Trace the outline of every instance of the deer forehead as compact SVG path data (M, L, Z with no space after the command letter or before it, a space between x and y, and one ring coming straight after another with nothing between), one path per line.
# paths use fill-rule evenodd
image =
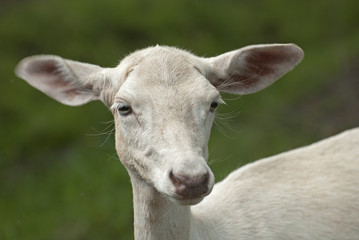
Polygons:
M143 105L152 103L152 104L172 106L176 105L180 106L187 105L192 105L198 103L208 103L219 97L219 91L205 78L206 67L204 63L197 57L185 51L174 48L166 47L153 47L133 53L122 61L120 65L124 71L124 82L116 95L116 99L120 99Z

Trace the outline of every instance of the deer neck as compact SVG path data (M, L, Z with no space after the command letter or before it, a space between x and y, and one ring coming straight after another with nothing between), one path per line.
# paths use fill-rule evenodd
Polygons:
M170 239L174 240L178 239L185 240L189 239L190 231L190 206L183 206L176 204L160 193L146 182L136 173L129 171L133 190L134 212L134 224L135 240L155 240Z

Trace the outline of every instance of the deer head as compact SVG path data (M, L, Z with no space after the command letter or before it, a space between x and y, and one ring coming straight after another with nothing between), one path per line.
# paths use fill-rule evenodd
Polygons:
M202 58L177 48L158 46L137 51L128 56L115 68L102 68L98 66L65 59L57 56L43 55L26 58L20 62L16 70L17 75L24 79L30 84L63 104L74 106L81 105L93 100L100 100L113 111L116 126L116 149L121 160L131 175L136 175L159 192L178 203L186 205L197 203L210 193L214 183L214 176L207 164L208 156L208 141L216 109L222 102L220 91L236 94L250 94L264 89L293 68L303 57L302 49L292 44L267 44L250 46L210 58Z

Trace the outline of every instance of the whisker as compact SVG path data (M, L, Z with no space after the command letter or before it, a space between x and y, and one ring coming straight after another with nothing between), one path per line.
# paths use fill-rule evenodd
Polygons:
M223 100L227 102L228 101L234 101L239 99L243 96L241 95L226 95L225 99L224 97Z
M113 126L110 126L112 127L110 130L106 131L100 131L93 127L92 126L92 130L96 132L97 133L89 133L84 135L89 136L100 136L105 135L112 134L114 129ZM105 130L109 128L111 127L109 127L105 127L107 128L103 130Z
M114 126L112 129L108 134L108 135L105 140L101 145L100 143L100 147L104 146L105 144L109 139L113 134L114 136L115 130Z
M116 160L116 161L120 160L116 152L113 154L107 154L107 158L108 156L107 160Z
M240 112L234 111L230 112L224 113L218 113L216 114L216 118L224 120L231 120L239 116L240 114Z
M101 122L99 123L104 124L109 124L114 123L114 122L113 118L112 120Z
M211 165L222 162L229 160L231 157L232 156L228 156L226 157L222 157L210 159L208 162L208 165Z
M218 129L221 134L228 138L233 139L237 139L238 137L239 131L231 126L229 122L230 121L236 118L240 113L236 112L231 112L229 113L217 114L216 119L215 117L214 124L217 129ZM226 129L230 130L230 133L229 135L229 131L226 131Z
M87 136L106 136L105 140L98 146L103 147L105 144L115 132L115 128L114 125L115 125L113 120L110 121L105 122L101 122L101 124L108 124L102 131L95 129L97 128L92 127L92 129L95 133L84 134Z

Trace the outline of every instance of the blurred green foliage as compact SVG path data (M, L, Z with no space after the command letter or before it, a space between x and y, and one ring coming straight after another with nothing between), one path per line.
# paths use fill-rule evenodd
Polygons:
M133 50L157 44L172 45L191 50L199 55L212 56L250 44L280 42L294 42L301 46L306 54L304 61L292 72L270 88L258 94L238 98L228 95L223 95L228 104L222 106L210 142L210 163L218 180L234 169L256 159L306 144L358 125L359 121L359 29L358 0L335 1L321 0L316 1L206 0L140 0L86 0L8 0L0 2L0 134L0 239L133 239L131 186L126 172L119 162L114 149L112 114L100 103L93 103L77 108L71 108L57 103L14 76L13 69L21 58L35 54L47 53L104 66L115 66L121 58Z

